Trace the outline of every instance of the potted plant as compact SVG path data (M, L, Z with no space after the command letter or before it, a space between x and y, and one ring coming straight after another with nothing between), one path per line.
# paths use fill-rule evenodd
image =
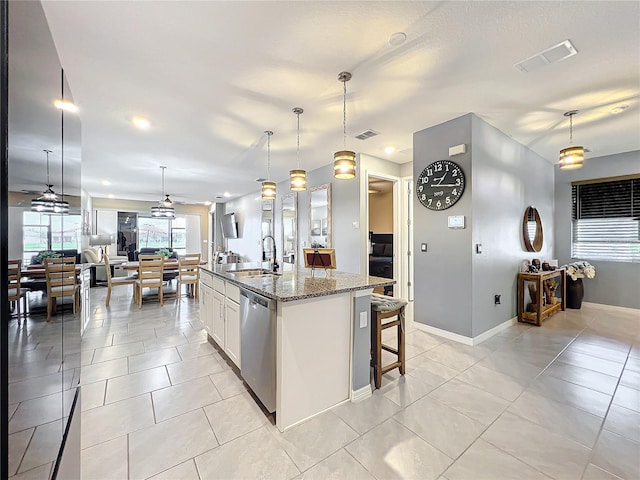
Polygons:
M35 259L38 264L43 264L45 259L50 258L60 258L61 254L57 252L48 250L47 251L43 251L39 252Z
M563 266L566 270L567 278L566 299L568 308L576 309L580 309L584 295L584 288L582 280L584 278L595 278L595 267L590 264L586 261L577 261Z
M167 260L171 255L171 252L167 249L166 248L162 248L158 250L155 253L159 255L163 255Z

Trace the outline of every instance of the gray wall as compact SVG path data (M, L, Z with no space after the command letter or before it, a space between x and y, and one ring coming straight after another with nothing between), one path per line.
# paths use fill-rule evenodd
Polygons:
M468 337L474 337L516 316L516 275L523 260L533 258L550 259L553 251L553 165L474 115L468 114L414 134L414 181L428 164L437 160L449 159L448 148L463 143L467 144L467 153L450 158L461 166L465 174L466 187L463 196L452 208L438 212L429 210L422 206L414 195L414 217L415 321ZM531 204L539 210L543 224L545 239L542 251L534 254L525 251L521 233L522 218L525 208ZM465 215L465 230L449 230L446 219L451 215ZM494 293L502 296L502 305L494 305ZM422 253L419 246L424 242L428 244L428 253ZM482 254L475 254L477 243L482 244Z
M431 211L420 204L415 193L413 197L414 213L414 321L469 337L472 333L472 267L471 252L472 194L472 168L471 159L472 113L439 125L414 133L413 164L414 185L422 171L431 163L438 160L449 159L448 148L462 143L467 144L468 152L451 159L460 165L465 175L465 192L454 206L444 211ZM465 215L467 228L458 230L448 230L447 225L448 215ZM428 251L424 254L420 248L420 243L427 243Z
M640 151L634 151L613 155L587 159L581 169L570 171L556 169L555 176L555 239L556 253L561 264L571 262L571 182L640 173ZM635 308L640 308L640 264L604 261L585 259L596 267L596 278L584 280L585 294L584 301Z
M515 316L517 312L517 271L524 260L535 258L546 260L553 258L553 205L554 173L553 166L546 160L479 118L473 115L472 126L473 198L472 215L472 251L475 252L475 245L481 242L483 249L481 254L472 253L472 336L476 336ZM536 207L542 220L544 240L541 252L526 252L522 237L522 218L527 205ZM501 294L501 305L494 305L494 294Z

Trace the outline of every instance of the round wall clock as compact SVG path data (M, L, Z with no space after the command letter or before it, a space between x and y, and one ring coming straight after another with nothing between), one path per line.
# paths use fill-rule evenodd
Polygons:
M465 179L464 174L460 166L454 162L447 160L439 160L427 166L422 172L418 178L416 186L416 192L418 199L422 205L431 210L444 210L449 208L455 204L463 194L465 186Z

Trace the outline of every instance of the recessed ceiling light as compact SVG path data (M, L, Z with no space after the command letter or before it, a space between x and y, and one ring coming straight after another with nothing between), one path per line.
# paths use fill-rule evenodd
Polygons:
M228 192L224 192L223 196L224 194L224 197L230 198L229 197L232 195Z
M114 194L108 194L108 198L112 199L116 197L115 196Z
M610 112L612 114L618 114L624 111L629 108L629 105L625 104L624 105L620 105L611 109Z
M390 35L388 42L390 46L399 46L406 42L407 36L404 32L397 32Z
M111 185L111 182L107 180L102 180L101 183L102 185L107 186Z
M59 109L65 111L71 112L74 113L78 111L78 107L74 104L72 102L61 100L55 100L54 102L54 106Z
M393 146L388 146L384 148L384 152L387 154L391 154L395 152L396 150L397 149Z
M145 130L150 128L150 122L146 118L137 116L132 118L132 122L137 128Z

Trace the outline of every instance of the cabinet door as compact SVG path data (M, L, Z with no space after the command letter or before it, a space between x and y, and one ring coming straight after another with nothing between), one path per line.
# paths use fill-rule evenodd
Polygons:
M212 304L211 292L210 288L205 285L201 281L200 286L200 294L199 298L200 310L200 319L206 331L211 335L211 312Z
M225 341L225 332L224 301L225 299L223 295L216 291L213 291L213 301L212 330L211 335L212 337L220 347L224 349Z
M225 304L225 351L229 357L239 369L241 367L240 362L240 309L239 304L227 298Z

